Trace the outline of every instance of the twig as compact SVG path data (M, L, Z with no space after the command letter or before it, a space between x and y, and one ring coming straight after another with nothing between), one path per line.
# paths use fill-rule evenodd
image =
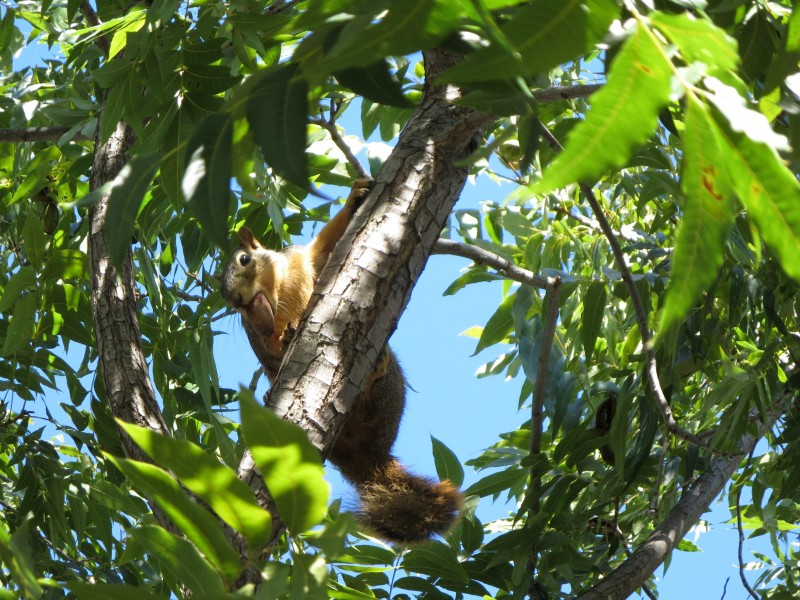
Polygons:
M547 288L544 301L546 309L544 328L542 334L542 344L538 359L538 368L533 393L530 452L533 456L541 453L542 429L542 423L544 415L544 401L547 378L547 369L551 349L554 340L558 316L560 278L557 277L552 285Z
M541 289L549 289L559 284L561 280L557 277L548 277L536 274L515 264L500 256L476 246L439 238L431 254L449 254L462 257L493 268L512 280Z
M42 127L4 128L0 130L0 142L18 143L42 141L56 141L71 130L71 127L57 126L46 126ZM75 141L90 141L93 139L82 134L77 134L71 139Z
M744 485L742 484L738 486L736 497L736 509L738 537L738 561L739 573L743 586L752 597L757 600L759 597L750 585L745 576L744 570L743 551L744 536L742 520L741 505L741 496ZM745 475L751 463L755 447L749 452L745 466L741 476Z
M344 155L347 161L355 170L359 178L366 179L371 179L371 175L366 170L349 147L339 132L337 127L334 121L329 121L321 117L316 119L311 119L311 122L320 126L328 131L331 138L334 143Z
M589 85L581 85L561 87L556 87L537 90L532 92L533 97L539 102L552 102L560 100L564 100L582 98L588 97L601 88L603 84L591 84Z
M83 0L80 9L83 16L87 23L91 27L98 27L101 23L94 9L91 5L88 0ZM107 37L104 34L99 36L95 39L96 43L107 59L109 57L110 49L110 43Z
M251 393L255 394L257 387L257 385L260 379L265 373L264 367L260 366L253 374L251 381L248 387Z
M665 460L669 438L665 436L663 441L662 448L659 458L659 462L656 482L655 483L653 496L650 503L650 510L653 516L654 524L657 525L657 519L659 500L659 495L664 476L664 472Z
M678 437L697 446L710 449L709 444L698 436L679 426L674 417L659 381L655 353L652 344L652 336L648 326L646 312L618 240L605 215L592 187L588 184L579 182L580 189L593 211L601 229L607 239L622 279L625 284L629 294L639 330L645 359L645 369L652 393L665 425L669 431ZM548 144L557 152L563 151L563 147L548 129L542 123L541 130Z
M547 287L544 301L546 308L544 327L542 331L542 344L538 359L538 368L534 385L531 422L530 456L537 456L541 454L544 413L544 403L550 353L554 340L558 317L560 278L557 277L552 285ZM530 473L531 481L527 496L531 499L530 512L533 516L539 513L542 480L540 466L537 462L531 466ZM537 598L534 575L537 565L537 554L532 552L528 559L527 564L531 577L531 586L529 592L531 600Z

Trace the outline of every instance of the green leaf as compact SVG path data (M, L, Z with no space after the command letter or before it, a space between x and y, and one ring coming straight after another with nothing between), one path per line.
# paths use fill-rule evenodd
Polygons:
M0 526L0 558L8 572L8 576L16 583L23 598L41 598L43 591L36 578L33 556L29 542L30 530L29 524L26 520L17 529L13 535L9 535L4 526Z
M612 22L619 14L618 4L612 0L534 0L530 5L517 11L501 29L501 35L513 50L513 54L499 44L479 49L468 56L460 63L442 74L442 80L457 83L467 83L511 78L542 73L564 62L576 59L603 38Z
M298 533L305 531L322 520L326 513L329 494L329 487L325 480L320 456L302 429L295 425L282 420L266 408L257 404L249 391L243 389L240 393L242 430L246 442L287 527L291 532Z
M13 37L15 26L16 12L14 8L6 7L2 22L0 22L0 54L5 52L5 51L9 46Z
M459 487L463 484L464 473L462 465L454 453L444 444L431 435L432 448L436 470L440 480L450 480L455 486Z
M410 107L414 105L403 95L400 83L389 73L389 66L386 60L381 60L366 66L351 67L335 72L334 75L341 84L358 94L374 102L385 105L400 107Z
M663 333L674 324L683 319L693 304L716 276L723 261L724 244L733 221L733 210L730 200L730 186L727 175L721 167L730 159L721 152L717 129L707 111L691 96L687 101L683 142L683 152L681 186L685 197L682 219L678 229L672 261L672 271L659 326L659 334Z
M132 483L137 489L157 503L186 536L225 577L230 582L238 576L240 568L240 557L225 536L216 518L203 508L191 500L175 479L162 469L152 464L120 458L105 454L106 458L112 462Z
M535 193L544 193L578 181L594 182L612 168L624 165L630 157L634 148L645 141L652 133L656 125L659 113L669 100L672 66L651 33L640 26L635 33L625 42L613 63L605 86L593 96L592 107L586 118L571 131L565 149L545 171L541 180L532 186Z
M157 526L144 526L130 530L129 535L158 560L163 570L167 570L173 576L196 594L203 592L224 592L224 585L219 573L202 557L194 546L187 541Z
M193 374L200 390L202 399L216 436L221 455L226 464L230 466L236 465L238 461L233 444L220 424L218 416L212 408L213 396L219 397L219 379L213 355L213 334L208 327L198 327L190 333L189 358Z
M231 195L229 187L232 170L231 151L233 126L231 116L227 113L210 113L197 124L188 142L186 152L187 161L181 185L189 210L198 221L209 240L222 247L226 247L228 242L228 217L231 211Z
M107 243L111 260L117 267L121 264L130 247L138 211L142 201L148 190L159 164L160 152L146 155L138 155L131 158L121 170L113 181L108 201L108 207L105 225Z
M387 5L388 11L379 22L360 29L344 27L336 42L323 59L315 64L310 60L303 64L303 70L311 76L320 76L349 67L369 65L386 56L408 54L432 47L457 26L463 12L462 3L458 0L394 0Z
M524 481L528 475L528 471L518 468L508 468L498 472L487 476L467 488L464 492L464 496L467 497L472 495L482 497L498 494L503 491L508 490L513 486Z
M453 549L440 542L434 542L412 549L402 557L402 568L410 572L415 572L442 578L446 580L464 584L469 583L471 579L459 561L457 555Z
M88 259L87 255L79 250L61 249L63 250L51 251L41 276L43 282L48 283L55 283L61 280L75 279L78 280L85 280L88 275Z
M38 297L34 294L28 294L21 297L19 301L15 305L12 318L7 330L2 355L8 357L21 352L30 350L29 343L33 336L34 330L36 309L38 304Z
M676 44L687 63L701 62L715 69L728 70L734 70L738 64L739 58L736 40L728 36L726 32L707 19L694 17L691 13L675 14L655 12L652 17L653 24L671 41Z
M173 472L188 489L202 498L219 517L246 537L253 548L268 541L272 531L271 515L257 504L249 487L237 477L233 470L220 463L217 457L205 451L198 446L188 441L169 438L158 434L150 429L118 421L118 423L144 451L165 468Z
M512 294L505 298L493 315L492 315L484 328L473 355L477 354L482 350L492 345L503 341L514 329L514 324L512 312L516 295Z
M27 258L35 269L39 270L43 264L45 251L46 239L44 232L44 224L32 210L27 215L23 231L23 241Z
M100 120L100 142L105 144L120 124L122 118L131 108L132 97L131 94L131 77L134 72L131 68L126 77L117 82L109 91L103 106L102 117ZM138 101L142 101L139 96Z
M142 28L145 22L147 11L141 7L134 9L123 17L118 25L111 39L108 57L112 58L126 47L127 37L128 32L135 32Z
M0 296L0 312L5 312L15 304L23 291L35 289L36 283L36 274L32 267L28 266L22 266L11 278L3 291L2 296Z
M586 364L590 363L594 350L595 343L601 328L606 305L606 286L604 282L599 282L595 281L590 283L583 301L583 313L581 325L581 339L585 355Z
M306 81L296 76L297 68L293 65L288 66L280 65L266 71L259 81L254 84L247 102L247 118L252 133L266 161L276 173L304 189L308 186L308 173L305 154L306 140L307 99L308 87Z
M771 131L758 135L751 131L746 134L735 130L725 117L715 112L714 117L721 132L721 138L730 180L736 193L765 241L775 253L784 271L796 280L800 280L800 184L770 144Z

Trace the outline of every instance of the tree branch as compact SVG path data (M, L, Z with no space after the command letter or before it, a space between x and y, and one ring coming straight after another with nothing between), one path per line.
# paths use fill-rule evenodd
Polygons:
M560 278L538 275L511 262L503 257L476 246L445 239L438 239L431 254L448 254L462 257L493 268L503 275L512 280L541 289L550 289L560 283Z
M127 422L136 424L164 434L169 434L156 400L142 348L134 286L133 264L129 251L118 269L111 261L106 238L106 222L109 193L90 210L89 246L92 310L100 371L113 416ZM128 160L128 151L135 141L133 131L121 121L105 144L96 143L92 171L90 177L90 189L94 190L113 180ZM119 431L126 456L137 460L151 462L149 458L127 435ZM176 528L157 505L150 502L153 513L160 524L172 532Z
M648 577L654 572L707 509L739 467L746 455L752 451L759 440L773 424L774 420L767 423L757 422L757 435L746 434L737 442L738 452L731 456L718 456L713 459L710 468L700 476L672 509L655 530L628 558L603 580L577 597L577 600L623 600L644 584ZM778 402L780 409L774 414L782 414L786 409L786 405L793 395L788 391Z
M589 85L582 85L559 87L550 88L535 90L531 93L538 102L552 102L560 100L565 100L583 98L590 96L601 88L603 84L591 84Z
M436 50L425 53L426 83L421 102L402 133L396 147L382 169L374 187L324 268L312 300L284 359L282 368L267 398L268 404L284 419L300 424L308 433L313 444L325 455L331 446L348 410L372 373L434 245L465 182L468 168L460 163L475 148L477 134L493 117L453 103L461 94L455 87L432 85L433 76L457 60L451 55ZM252 468L246 456L239 473L247 479Z
M344 155L347 161L353 168L356 172L358 178L367 179L372 179L371 175L363 166L342 137L336 125L335 121L330 121L323 118L311 119L311 122L316 124L328 131L331 138L334 143Z
M20 143L42 141L57 141L72 129L72 127L52 126L46 127L1 128L0 129L0 142ZM74 141L91 141L91 138L82 134L77 134L71 139Z
M531 419L530 456L537 456L541 454L541 448L543 429L545 392L547 382L549 358L554 340L558 319L560 278L556 278L553 284L547 288L544 301L546 309L541 348L538 359L538 367L534 386ZM535 515L540 512L540 503L542 480L541 464L535 463L530 468L530 484L527 495L530 502L530 514ZM535 581L533 577L537 566L537 554L531 553L528 560L527 566L531 576L529 595L531 600L535 600L538 596Z

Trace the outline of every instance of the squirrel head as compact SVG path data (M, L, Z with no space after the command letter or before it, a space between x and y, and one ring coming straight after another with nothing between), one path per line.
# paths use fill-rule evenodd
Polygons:
M278 253L264 248L248 228L243 226L238 231L240 245L222 273L221 292L223 296L243 317L247 319L257 332L266 336L272 335L275 325L275 313L277 309L276 270L281 257Z

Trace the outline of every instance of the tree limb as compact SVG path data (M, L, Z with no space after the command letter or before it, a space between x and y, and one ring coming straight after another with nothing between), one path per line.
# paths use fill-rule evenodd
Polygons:
M511 262L505 258L476 246L445 239L438 239L431 254L448 254L462 257L493 268L509 279L538 288L549 289L560 283L560 278L538 275Z
M64 126L48 126L46 127L0 128L0 142L6 142L17 143L43 141L57 141L73 128ZM71 139L74 141L90 141L90 138L82 134L77 134Z
M544 414L544 404L547 380L549 359L557 327L559 311L559 296L560 278L556 278L554 285L548 286L545 296L544 303L546 307L542 335L542 344L538 359L538 367L534 386L531 419L530 456L537 456L541 454ZM542 472L540 464L534 463L530 470L530 483L527 495L530 505L530 514L535 515L540 512L540 500L542 489ZM531 576L529 594L530 600L534 600L538 597L534 576L537 566L537 553L531 553L528 560L527 566Z
M106 222L109 194L106 194L90 211L89 246L92 310L100 371L113 416L127 422L146 427L163 434L169 433L156 400L146 360L142 351L138 309L134 292L134 279L132 259L129 251L118 269L111 261L106 238ZM94 190L113 180L127 162L128 152L135 139L133 132L125 123L119 122L115 130L105 144L96 143L89 189ZM151 462L149 458L129 436L120 431L121 441L127 457L142 461ZM161 525L174 532L176 528L157 505L150 502L153 513Z
M746 434L737 443L738 453L731 455L714 457L708 470L701 475L681 498L650 536L620 565L599 583L578 596L576 600L623 600L644 584L707 509L762 436L767 432L774 422L765 423L758 421L756 435ZM786 393L780 402L783 408L773 414L782 413L791 398L791 393Z
M324 457L330 447L360 389L365 385L401 313L467 177L467 167L459 162L468 156L477 142L476 135L493 117L453 104L460 94L456 87L431 85L433 76L457 60L443 51L434 50L424 53L427 78L422 100L381 171L373 189L323 270L306 314L288 350L280 373L266 399L278 416L301 425ZM244 462L239 474L249 479L252 467Z

